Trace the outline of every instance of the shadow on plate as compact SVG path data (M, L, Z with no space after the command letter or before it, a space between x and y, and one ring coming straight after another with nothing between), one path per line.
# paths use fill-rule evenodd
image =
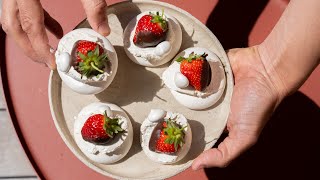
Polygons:
M122 4L118 4L117 8L121 8L121 7L126 9L126 13L117 13L120 12L124 12L120 10L118 10L112 13L116 14L117 18L122 20L120 21L123 32L131 20L136 18L137 15L141 13L141 11L137 5L130 0L128 1L130 2L126 2ZM131 8L126 8L129 7Z
M140 141L140 128L141 124L135 121L134 120L132 116L127 112L124 110L129 118L130 118L131 124L132 122L134 136L133 140L132 145L129 151L120 161L116 162L117 163L121 163L125 161L129 158L133 156L141 151L142 151L142 149Z
M272 117L266 125L256 145L246 152L233 162L227 168L211 168L205 169L206 174L209 179L223 180L244 179L250 180L261 179L320 179L319 170L317 163L320 161L320 140L319 142L320 133L319 129L320 125L320 107L315 104L312 100L300 92L296 93L284 99L275 112ZM218 145L226 135L226 133L216 144Z
M113 81L109 87L104 91L95 95L99 100L103 102L113 102L120 106L124 106L130 104L134 102L151 102L157 93L162 87L161 81L160 77L156 74L148 70L144 67L136 64L129 59L124 51L123 47L119 46L114 46L118 56L119 62L118 70L116 75Z
M182 51L188 48L193 47L197 44L198 44L198 41L193 40L194 33L195 33L193 28L193 32L190 33L192 34L189 34L181 23L180 24L180 25L182 33L182 41L180 49L178 53L176 54L178 54Z
M206 144L205 139L204 141L205 135L205 129L203 125L203 124L198 121L194 120L188 120L188 122L190 125L192 132L192 141L190 149L187 155L180 161L172 165L179 165L184 164L191 160L193 160L197 157L204 151Z

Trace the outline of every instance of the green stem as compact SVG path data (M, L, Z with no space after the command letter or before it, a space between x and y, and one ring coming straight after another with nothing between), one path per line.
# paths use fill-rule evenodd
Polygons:
M101 73L104 73L104 71L99 69L99 68L95 66L94 62L91 62L90 64L93 68Z

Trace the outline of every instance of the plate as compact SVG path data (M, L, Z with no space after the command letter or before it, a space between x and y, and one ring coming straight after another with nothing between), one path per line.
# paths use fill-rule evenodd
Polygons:
M226 53L217 39L201 22L185 11L174 6L166 3L155 1L136 1L132 2L124 2L112 5L108 9L106 13L108 17L112 33L108 37L117 52L119 63L118 71L114 80L106 90L96 95L81 95L73 91L62 82L57 72L53 71L50 75L49 84L49 99L52 116L56 127L63 140L73 153L85 164L90 168L104 175L118 179L164 179L176 175L191 166L193 160L203 151L212 147L220 136L225 127L230 108L230 104L233 88L233 78L232 73ZM209 49L218 55L224 65L227 81L224 93L220 100L213 106L205 110L199 111L190 110L180 105L173 97L169 89L165 87L160 77L164 70L169 66L170 62L159 67L153 68L149 68L137 65L128 58L123 48L123 32L127 24L138 14L144 11L158 11L163 9L167 13L173 16L180 22L183 34L183 41L180 51L190 47L204 47ZM79 113L82 108L91 103L100 101L114 103L121 107L129 116L133 125L134 133L134 137L133 144L128 154L121 160L115 164L105 165L92 162L82 153L74 141L73 134L74 117ZM142 149L140 143L140 126L152 108L161 108L165 110L181 113L189 120L193 133L191 149L185 158L173 165L162 165L154 162L147 158ZM85 20L75 28L90 27L87 21Z

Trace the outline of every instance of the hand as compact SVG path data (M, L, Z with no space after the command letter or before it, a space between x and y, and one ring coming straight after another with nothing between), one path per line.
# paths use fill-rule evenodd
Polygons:
M196 170L207 167L225 167L242 153L255 144L263 128L279 102L282 99L277 91L274 83L270 79L270 75L265 71L264 64L259 54L258 46L241 49L233 49L228 52L228 56L231 64L235 79L235 83L234 90L231 102L231 109L227 123L228 136L218 146L218 148L209 149L196 158L192 165L192 169Z
M50 48L48 37L46 32L46 28L58 38L63 37L63 30L59 23L48 14L43 8L39 0L3 0L1 22L3 30L10 36L11 36L28 57L37 62L43 63L52 69L56 68L54 55L50 52ZM110 30L105 13L107 6L105 0L82 0L84 8L87 14L88 20L94 30L105 36L109 34Z
M110 33L110 28L108 24L108 20L106 14L107 5L106 0L81 0L82 3L86 13L88 21L91 26L93 30L97 31L99 33L104 36L108 36Z
M55 68L54 55L50 52L50 48L48 37L45 28L52 32L57 38L61 38L63 34L62 28L59 23L48 14L42 7L39 0L3 0L2 9L2 13L1 22L3 30L10 36L11 36L18 45L23 50L26 55L35 61L39 62L44 63L48 66L53 69Z

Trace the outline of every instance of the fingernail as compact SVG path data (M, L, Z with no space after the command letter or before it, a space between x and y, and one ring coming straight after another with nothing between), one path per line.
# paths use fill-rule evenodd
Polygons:
M51 62L51 61L47 62L46 61L46 65L52 70L55 70L56 68L56 64Z
M55 54L55 49L54 49L51 47L50 46L50 50L51 56L50 54L50 59L45 61L47 66L52 70L56 69L56 66L54 52Z
M55 52L55 48L54 50L51 46L49 50L50 52L50 53L54 54Z
M98 28L98 32L102 35L104 36L108 36L110 33L110 28L107 22L103 22L105 23L100 24Z

